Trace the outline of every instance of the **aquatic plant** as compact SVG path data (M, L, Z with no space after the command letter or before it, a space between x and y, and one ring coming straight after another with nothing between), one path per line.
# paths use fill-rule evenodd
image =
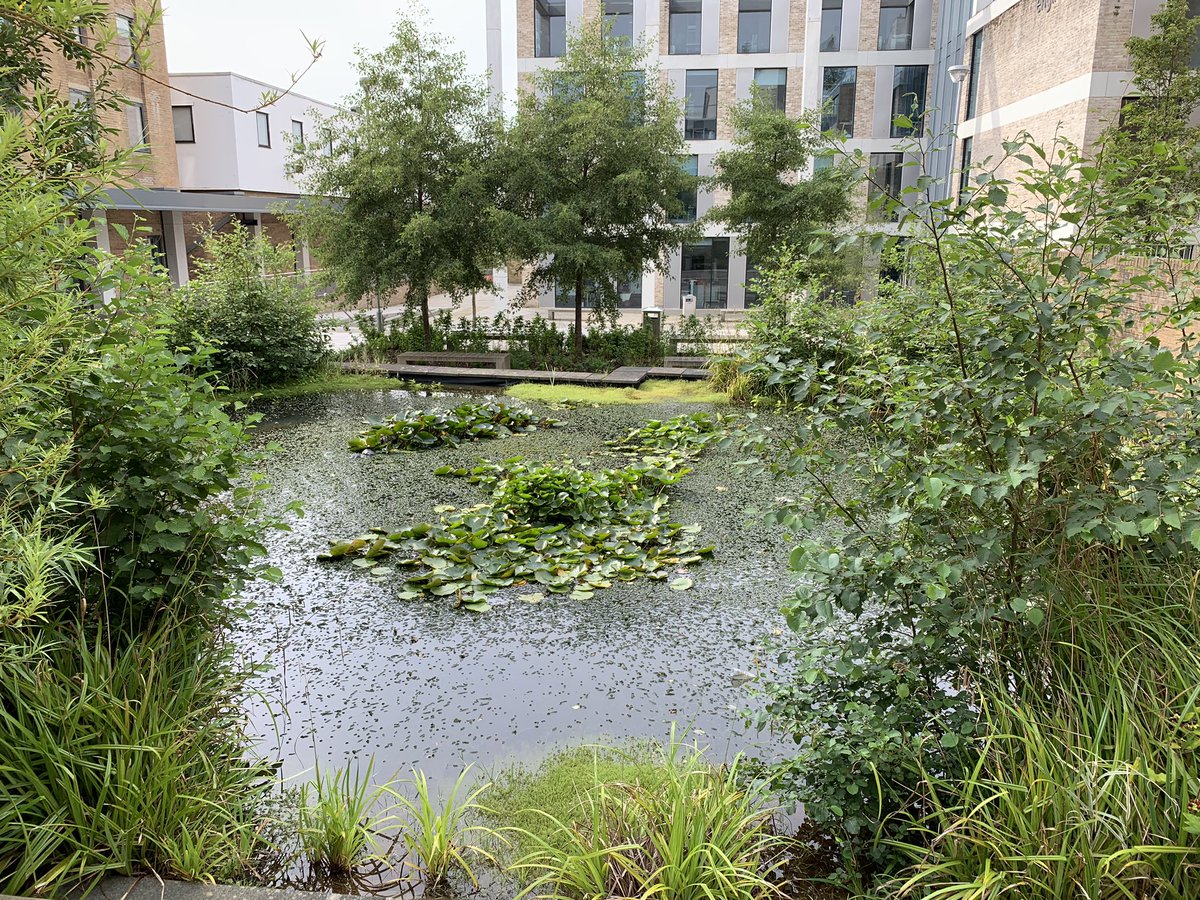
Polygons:
M330 874L344 875L353 871L358 865L379 852L377 833L394 821L392 806L386 800L392 793L390 784L372 786L373 760L364 769L345 767L326 774L318 767L315 771L313 780L300 786L298 807L298 834L306 856L314 868Z
M537 416L526 410L496 400L483 403L465 403L451 410L411 410L370 426L348 442L351 451L394 452L409 450L426 450L445 445L455 445L467 441L504 438L519 432L530 432L560 425L556 420Z
M494 835L486 826L467 824L468 820L483 810L477 799L491 786L485 783L470 790L460 802L459 796L471 770L469 765L459 776L443 802L438 804L433 801L427 776L421 770L414 770L410 784L417 796L413 801L396 792L398 803L409 814L400 822L399 835L410 857L414 859L422 874L427 889L443 884L454 870L459 870L477 887L478 882L468 858L475 855L494 862L488 851L469 842L471 834Z
M637 454L652 452L674 452L690 456L697 456L714 443L724 437L733 421L732 417L705 413L695 413L675 417L665 421L652 420L637 428L630 431L622 439L608 442L606 446L622 452Z

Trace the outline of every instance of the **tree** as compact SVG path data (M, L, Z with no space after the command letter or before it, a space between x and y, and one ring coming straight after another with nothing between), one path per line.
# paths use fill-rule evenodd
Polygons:
M736 105L731 112L735 135L733 148L716 154L713 175L709 182L714 189L726 191L730 199L709 211L708 220L730 227L740 238L747 256L759 265L772 264L786 248L806 248L817 234L847 219L851 209L850 189L857 177L852 168L840 164L820 169L807 179L798 175L820 150L823 139L813 114L795 120L777 108L770 95L756 87L751 98Z
M324 140L295 148L295 164L306 178L306 191L313 197L292 220L350 300L407 287L409 302L422 310L424 348L430 348L429 296L434 286L456 297L491 288L483 269L495 259L494 223L484 161L496 135L487 111L485 86L467 78L464 55L446 52L444 38L422 33L414 22L403 18L394 30L391 44L381 52L359 55L359 91L345 102L346 111L320 126Z
M1200 103L1200 70L1193 68L1192 59L1196 47L1198 19L1190 16L1188 0L1167 0L1151 18L1153 30L1149 37L1132 37L1126 44L1134 77L1132 86L1137 95L1123 106L1119 123L1110 130L1108 141L1121 157L1138 159L1164 173L1171 173L1171 179L1183 190L1200 188L1200 166L1196 158L1196 147L1200 139L1200 129L1190 122L1192 114Z
M677 222L684 215L683 195L693 189L697 180L684 171L684 146L679 126L680 111L656 69L646 67L644 50L609 36L602 21L592 21L570 37L560 66L537 73L533 90L521 93L517 117L497 161L504 175L505 200L511 213L509 228L519 255L535 265L525 291L529 292L552 284L573 286L575 314L574 352L582 357L584 287L590 284L615 301L615 283L650 266L665 269L669 252L695 233L695 227Z

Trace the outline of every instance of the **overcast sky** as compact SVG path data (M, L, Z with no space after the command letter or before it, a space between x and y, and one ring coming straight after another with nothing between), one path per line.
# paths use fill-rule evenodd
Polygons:
M169 69L173 72L234 71L277 86L286 86L290 74L303 66L309 57L302 34L325 41L324 55L296 90L320 101L336 103L353 91L355 84L353 62L356 45L375 50L385 45L398 13L425 8L431 28L447 36L455 47L465 53L471 72L481 75L487 70L484 0L428 0L423 4L413 0L163 0Z

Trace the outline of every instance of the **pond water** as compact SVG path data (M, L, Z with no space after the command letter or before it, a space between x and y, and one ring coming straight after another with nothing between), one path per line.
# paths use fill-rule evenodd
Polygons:
M746 733L738 710L752 702L741 676L758 668L762 638L785 626L777 609L791 582L784 536L745 510L768 506L784 486L734 469L736 458L716 451L695 464L695 471L671 491L673 520L703 526L703 543L717 546L715 558L691 569L695 589L679 593L662 582L619 583L585 601L552 595L536 606L500 595L484 615L453 609L445 601L415 602L396 599L400 581L380 583L358 568L314 560L332 541L375 527L395 529L433 518L438 504L470 505L484 500L483 490L462 480L435 477L435 467L522 455L533 461L589 460L597 466L621 465L602 445L644 422L702 409L695 404L620 406L549 411L567 424L563 428L421 453L363 456L349 453L345 442L366 423L410 408L453 405L465 398L394 391L342 393L268 404L259 436L281 446L265 463L272 507L299 501L306 514L269 541L270 561L284 572L282 585L258 584L249 595L256 607L232 637L250 658L270 664L251 701L252 722L267 753L279 755L285 776L373 758L377 779L418 767L443 785L471 762L488 770L514 762L535 762L557 747L602 740L667 737L673 722L688 728L718 759L751 749L773 756L773 738Z

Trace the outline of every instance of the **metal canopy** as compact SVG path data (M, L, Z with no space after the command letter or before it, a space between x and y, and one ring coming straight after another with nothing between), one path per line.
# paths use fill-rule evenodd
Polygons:
M252 196L241 194L219 194L133 188L110 190L102 194L103 201L97 205L97 209L130 210L162 212L198 212L256 214L270 213L279 210L290 212L298 210L300 198L291 196Z

